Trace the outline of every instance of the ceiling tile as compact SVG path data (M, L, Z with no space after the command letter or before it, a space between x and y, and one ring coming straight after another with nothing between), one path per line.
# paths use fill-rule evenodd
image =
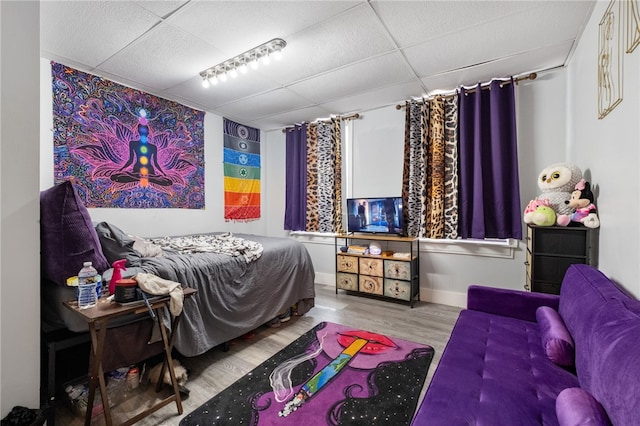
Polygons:
M356 95L337 100L324 103L321 106L332 113L338 115L375 109L397 103L401 103L408 99L421 96L423 93L422 85L416 80L369 91Z
M521 54L526 51L552 47L556 45L564 45L566 41L573 40L572 33L582 20L576 17L584 15L585 6L576 6L572 9L563 4L553 7L553 13L549 13L550 6L542 6L531 9L524 13L514 13L499 21L499 26L494 22L480 24L443 37L412 46L403 51L407 59L418 75L422 77L469 67ZM572 23L568 27L574 28L568 32L566 23ZM573 15L572 10L581 12ZM556 65L563 65L564 61Z
M393 50L394 46L388 38L373 12L368 5L364 4L340 15L331 20L309 28L290 37L287 41L288 45L283 52L283 61L276 67L265 67L263 72L280 83L295 82L355 62Z
M355 1L235 1L194 1L170 18L171 23L188 31L220 49L229 57L235 56L276 37L285 38L355 6L361 2Z
M377 88L404 82L415 77L400 53L396 52L365 61L327 73L321 75L290 86L291 90L316 103L322 103L365 92Z
M427 77L422 79L425 86L432 92L453 90L463 85L469 87L479 83L487 82L495 78L502 78L554 68L562 64L566 60L567 54L571 47L571 42L566 42L565 44L544 48L488 63L444 74Z
M385 0L383 1L372 1L372 5L400 47L406 47L435 38L442 38L449 34L487 22L493 21L509 14L530 9L540 4L536 1L391 1Z
M287 127L304 122L311 122L321 118L327 118L333 114L331 111L319 106L315 106L311 107L303 108L297 110L274 115L275 116L266 117L254 122L255 126L264 130L272 130Z
M216 109L224 113L246 118L244 120L252 120L280 113L288 112L311 106L309 101L297 95L286 89L278 89L274 91L254 96L249 99L245 99L229 104Z
M40 6L40 13L41 17L40 32L41 51L45 52L45 57L50 57L46 53L68 58L91 67L95 67L127 45L134 39L145 33L154 25L159 22L158 18L146 10L130 2L78 1L41 1Z
M214 108L216 108L231 102L260 93L271 91L282 87L273 82L256 73L249 73L245 75L240 75L235 79L230 78L225 82L220 82L207 88L202 87L202 80L200 76L196 76L185 82L166 90L166 93L177 96L184 96L204 105L209 105Z
M186 0L175 1L169 0L140 0L133 2L143 8L153 13L159 17L164 18L170 15L174 12L179 9L190 2Z
M168 24L160 23L153 29L104 63L102 68L108 72L118 75L128 75L131 79L153 85L162 90L172 87L196 75L208 66L211 58L221 57L219 51L194 36Z

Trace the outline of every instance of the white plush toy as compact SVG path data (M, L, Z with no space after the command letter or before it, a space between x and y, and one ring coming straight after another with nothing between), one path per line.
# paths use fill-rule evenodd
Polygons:
M582 179L582 173L579 167L571 164L563 163L556 163L544 168L540 173L538 177L538 186L543 193L537 198L549 199L549 206L555 211L557 215L571 215L573 211L567 203L569 201L577 183Z

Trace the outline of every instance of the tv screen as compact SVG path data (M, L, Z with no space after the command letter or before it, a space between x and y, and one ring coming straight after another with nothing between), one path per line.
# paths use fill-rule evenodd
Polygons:
M402 197L381 197L379 198L347 198L348 232L379 233L396 234L403 235L403 222L402 201Z

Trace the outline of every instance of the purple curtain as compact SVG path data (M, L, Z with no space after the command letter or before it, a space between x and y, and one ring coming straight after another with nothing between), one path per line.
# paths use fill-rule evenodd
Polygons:
M286 187L284 230L303 231L306 229L306 199L307 195L306 191L307 177L307 128L306 123L286 130Z
M498 81L492 81L488 90L481 88L480 83L473 91L462 88L459 94L460 179L459 190L460 199L459 203L460 213L459 233L462 238L482 239L487 238L522 238L515 113L514 83L512 78L511 84L502 84Z

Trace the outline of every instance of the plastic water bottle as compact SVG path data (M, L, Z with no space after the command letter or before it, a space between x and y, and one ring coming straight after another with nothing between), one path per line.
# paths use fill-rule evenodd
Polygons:
M96 269L92 266L92 262L84 262L83 267L78 274L78 305L79 309L85 309L91 307L96 306L98 297L101 290L101 278Z

